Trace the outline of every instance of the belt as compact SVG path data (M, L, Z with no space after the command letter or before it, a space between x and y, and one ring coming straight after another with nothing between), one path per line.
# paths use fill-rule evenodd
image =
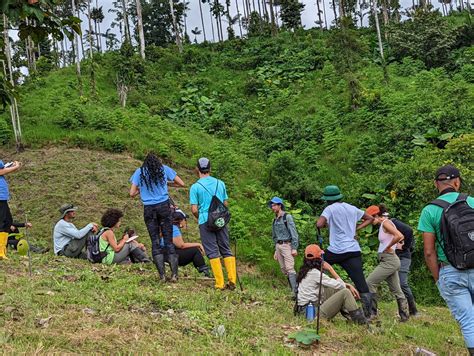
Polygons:
M284 240L279 240L275 243L280 244L290 244L291 242L290 240L286 240L282 241Z

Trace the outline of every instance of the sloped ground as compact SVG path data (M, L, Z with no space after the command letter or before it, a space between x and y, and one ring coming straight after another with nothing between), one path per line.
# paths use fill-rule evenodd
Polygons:
M181 270L182 278L178 284L159 284L153 265L112 266L92 265L86 262L57 257L51 254L33 255L33 276L28 276L28 259L10 251L10 260L0 262L0 349L4 353L168 353L232 353L311 354L315 353L342 354L410 354L420 347L443 354L465 354L461 335L447 308L421 307L422 316L405 324L396 323L395 303L382 304L381 321L368 329L348 324L339 316L333 322L322 321L322 345L303 348L289 340L287 335L306 326L306 320L292 316L292 303L288 298L286 286L279 280L271 280L252 265L238 266L245 290L232 292L213 291L211 281L202 280L191 267ZM128 179L140 162L126 156L63 148L47 148L18 154L0 150L2 160L20 160L25 164L22 170L8 177L12 193L11 209L18 220L22 220L25 211L34 225L30 234L35 243L44 246L51 245L51 229L58 217L57 207L68 200L80 205L77 226L100 220L101 213L108 207L117 207L125 210L124 225L133 225L149 246L139 201L128 199ZM187 190L178 190L172 194L188 213ZM176 169L188 185L196 179L189 172ZM191 221L187 239L197 240L197 232L195 223Z

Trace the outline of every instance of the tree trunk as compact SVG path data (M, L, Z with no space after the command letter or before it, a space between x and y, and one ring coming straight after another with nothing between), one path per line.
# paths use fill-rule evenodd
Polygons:
M317 9L319 22L319 27L322 29L323 24L322 19L320 5L320 0L316 0Z
M175 38L176 44L180 53L184 50L183 49L180 35L178 26L175 15L174 8L173 0L169 0L170 9L172 18L173 28L173 29L175 33Z
M211 5L209 2L210 9L210 13L209 11L210 16L210 20L212 35L213 40L214 44L216 42L215 39L215 33L213 21L213 15Z
M274 9L273 0L269 0L270 14L271 31L273 36L276 36L277 32L275 21L275 16Z
M381 33L379 21L378 17L377 4L376 0L372 0L372 9L374 17L378 43L380 57L381 59L383 70L385 80L388 84L389 77L388 79L388 74L385 62L384 52L383 47Z
M387 4L387 0L383 0L381 1L382 5L382 11L384 23L384 27L386 27L388 25L389 21L388 8ZM387 35L385 30L385 39L387 39ZM377 0L373 0L375 1Z
M235 0L236 7L238 19L238 22L240 35L241 39L243 36L241 20L241 15L239 9L238 0Z
M334 14L334 20L337 25L338 19L338 18L336 10L336 5L335 1L337 0L332 0L332 6Z
M80 96L83 96L83 90L81 74L81 66L79 53L78 36L76 32L74 32L74 37L72 42L75 56L76 60L75 59L76 65L76 76L77 76L79 92ZM76 12L76 7L75 0L71 0L72 8L72 13L75 14Z
M18 109L18 105L15 97L11 97L10 112L12 121L12 125L14 133L16 146L16 151L19 152L23 151L24 149L22 142L22 134L21 130L20 119ZM10 40L8 30L8 20L5 14L3 15L4 29L4 46L5 58L7 62L6 66L5 63L2 59L5 78L7 78L7 74L6 67L8 67L8 75L11 85L14 86L13 74L11 58L11 53Z
M137 24L139 36L140 48L140 54L143 60L144 58L145 60L145 42L143 25L142 12L141 0L136 0L137 18Z
M362 29L363 25L363 7L362 9L363 1L365 0L358 0L359 10L360 26Z
M93 54L93 47L94 47L92 35L93 32L91 15L90 0L88 0L88 4L87 2L88 8L88 24L89 30L88 35L89 47L89 55L92 60Z
M323 9L324 19L325 24L325 28L328 29L328 25L326 11L325 4L325 0L322 0Z
M202 29L203 33L204 41L207 41L206 36L205 25L203 16L202 7L202 2L201 0L197 0L199 5L200 16L202 25Z
M342 21L342 20L345 16L345 12L344 7L343 0L339 0L338 3L338 8L341 21ZM341 25L342 27L342 22Z
M124 29L125 41L129 43L131 43L131 39L130 28L128 20L128 15L126 5L126 0L122 0L122 4L123 10L122 8L123 15Z

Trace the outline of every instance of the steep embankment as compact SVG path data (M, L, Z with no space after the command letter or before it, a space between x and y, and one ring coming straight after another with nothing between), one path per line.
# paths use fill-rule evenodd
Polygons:
M401 325L396 320L395 303L381 303L381 320L369 329L348 324L339 316L332 322L322 321L322 345L308 348L298 346L287 338L290 334L307 326L304 319L294 317L285 284L250 265L239 263L239 273L245 288L244 292L213 291L212 281L201 280L192 266L181 270L181 279L178 284L159 284L154 266L150 265L114 266L92 265L86 262L57 257L50 254L32 254L33 276L28 276L28 259L10 251L10 260L0 261L0 347L4 353L171 353L230 353L311 354L319 351L327 353L390 353L405 354L421 347L444 354L464 352L463 341L457 326L445 307L421 307L422 316ZM16 154L11 151L0 150L1 158L20 160L24 165L22 169L8 177L12 193L11 210L20 221L25 211L34 226L29 233L33 242L45 246L51 243L51 228L58 216L57 208L62 203L71 201L79 205L77 226L98 220L106 207L117 207L125 210L124 225L133 225L139 233L141 241L150 247L142 217L140 202L128 198L128 178L139 162L127 155L58 147L50 147ZM186 190L173 190L173 196L189 213ZM191 221L185 239L197 240L196 225ZM187 184L194 179L190 171L177 167Z

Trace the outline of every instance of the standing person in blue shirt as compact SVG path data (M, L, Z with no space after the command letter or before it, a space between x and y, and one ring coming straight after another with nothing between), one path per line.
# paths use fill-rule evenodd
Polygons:
M318 228L328 227L330 244L324 256L325 261L331 265L338 264L346 271L356 287L360 295L363 308L366 318L371 317L372 300L372 296L364 276L360 245L356 239L356 231L365 227L372 223L373 217L362 210L349 204L342 202L343 197L338 186L331 185L324 188L322 198L327 204L316 224ZM356 224L362 219L365 221L360 224Z
M292 215L286 213L282 198L274 197L268 202L268 206L271 208L275 215L272 225L272 236L275 246L274 259L278 261L282 272L287 276L290 287L294 297L296 296L297 288L296 275L294 257L296 256L299 242L299 238Z
M450 263L445 252L445 240L441 233L441 221L443 213L443 208L431 203L423 208L419 221L418 230L422 232L424 247L425 262L433 277L440 293L447 304L453 316L458 322L470 355L474 355L474 268L459 270ZM437 170L434 183L439 193L438 198L450 204L454 203L460 195L461 181L460 171L452 165L446 165ZM474 208L474 199L471 195L466 200L469 207ZM472 232L467 229L469 238L473 242Z
M206 254L209 259L215 280L215 288L221 290L225 288L223 271L220 258L223 257L225 267L227 271L228 281L227 289L234 290L236 285L236 262L231 250L230 245L228 227L226 226L217 231L212 231L207 227L208 212L213 195L215 194L220 201L226 206L228 205L228 198L224 182L211 176L211 164L209 159L203 157L198 160L197 165L197 172L199 180L191 186L190 197L191 210L193 214L198 220L201 239Z
M8 185L4 175L17 171L21 167L21 163L17 161L11 163L6 166L0 159L0 259L6 259L8 234L13 223L13 219L11 213L8 203L10 197Z
M144 206L144 220L151 239L153 260L157 268L161 281L165 281L165 253L170 264L172 274L171 281L176 283L178 276L178 260L172 240L172 214L168 192L168 186L181 187L185 187L184 183L174 170L167 166L162 164L160 159L152 152L147 154L141 167L136 170L130 179L131 184L130 195L132 198L139 195ZM163 235L163 242L160 244L160 235Z

